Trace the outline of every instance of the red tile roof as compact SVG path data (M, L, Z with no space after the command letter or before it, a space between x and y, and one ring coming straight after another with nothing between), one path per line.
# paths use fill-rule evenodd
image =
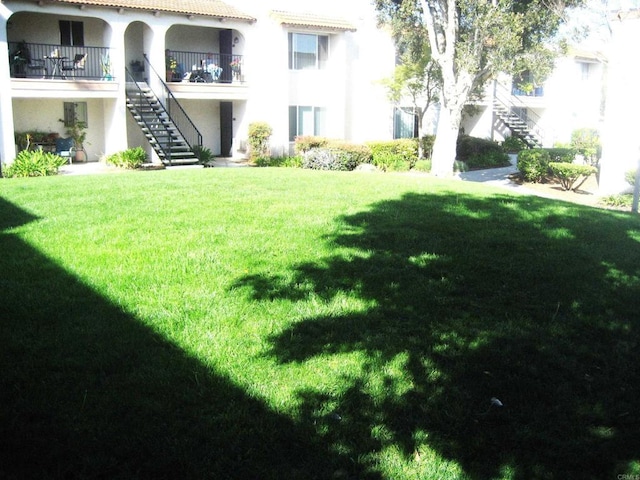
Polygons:
M322 16L311 13L290 12L280 11L272 11L271 14L273 18L284 26L293 27L298 27L329 30L352 31L356 31L356 27L346 20L338 17L332 17Z
M47 0L51 3L55 3L120 8L176 13L188 15L197 15L218 17L252 22L256 22L256 19L219 0Z

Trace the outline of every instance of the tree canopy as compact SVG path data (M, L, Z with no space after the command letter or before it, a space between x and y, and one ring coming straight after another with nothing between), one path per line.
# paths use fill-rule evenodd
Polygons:
M551 70L555 53L550 47L558 29L564 20L566 8L582 4L581 0L375 0L380 22L390 27L399 50L416 54L425 50L418 46L424 42L428 42L430 55L438 67L442 78L441 109L433 155L433 172L445 176L451 173L455 154L455 144L462 117L462 109L472 93L478 90L490 79L502 72L514 75L527 71L534 73L534 81L542 81Z

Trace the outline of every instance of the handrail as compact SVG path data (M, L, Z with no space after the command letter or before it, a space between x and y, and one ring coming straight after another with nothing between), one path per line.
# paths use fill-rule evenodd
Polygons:
M494 98L521 121L526 124L530 131L541 140L544 138L544 131L539 124L541 119L536 113L531 110L530 106L511 93L505 86L496 81L494 85ZM524 118L513 111L513 108L519 108L526 109L528 117Z
M144 93L134 78L133 74L125 67L125 73L127 78L126 87L127 96L131 98L132 96L130 92L137 94L137 98L146 103L149 108L153 109L154 106L149 98ZM171 148L172 140L170 135L169 138L169 146L168 151L164 148L162 143L156 140L156 144L160 149L166 158L171 164ZM144 115L140 115L140 120L145 126L147 128L151 135L153 135L153 126L147 122ZM136 88L132 87L133 84Z
M202 135L196 126L175 97L163 79L153 67L146 54L142 55L151 72L156 75L163 87L164 96L162 98L158 97L173 122L180 133L191 149L195 147L202 147ZM171 109L174 105L174 110Z

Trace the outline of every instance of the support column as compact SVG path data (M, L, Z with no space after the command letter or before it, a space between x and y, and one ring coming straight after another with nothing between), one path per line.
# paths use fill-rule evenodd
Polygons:
M10 86L10 67L8 55L2 54L0 57L0 85L2 85L3 93L0 97L0 161L4 164L12 162L16 156L14 128L12 98ZM12 14L3 3L0 3L0 52L8 52L7 33L7 22Z

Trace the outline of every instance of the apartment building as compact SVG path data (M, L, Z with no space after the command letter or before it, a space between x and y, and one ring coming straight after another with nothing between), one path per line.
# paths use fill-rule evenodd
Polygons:
M207 147L215 156L246 156L247 127L253 121L265 121L273 127L271 145L274 156L288 153L296 135L319 135L359 142L393 137L392 110L379 79L391 74L394 64L394 46L388 34L376 27L375 11L368 0L335 1L247 0L196 0L185 2L174 0L5 0L0 3L0 46L5 46L8 55L0 57L0 158L6 163L16 156L16 132L41 131L64 137L69 118L77 118L87 124L86 160L97 161L102 155L142 145L156 162L176 163L193 161L185 152L196 146Z

